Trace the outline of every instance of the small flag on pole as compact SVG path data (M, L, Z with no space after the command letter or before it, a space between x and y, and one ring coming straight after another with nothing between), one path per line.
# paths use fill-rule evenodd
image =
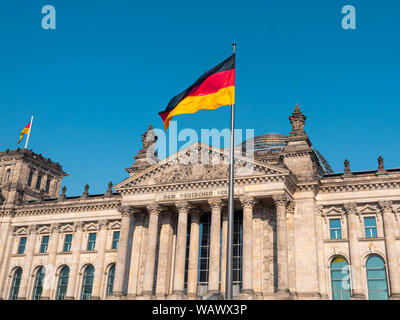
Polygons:
M25 146L26 149L27 147L29 138L32 124L33 120L33 116L32 115L31 120L21 132L20 134L20 138L18 142L18 144L20 143L26 133L28 135Z
M225 105L233 105L235 102L235 53L224 61L201 76L199 79L183 92L171 99L165 110L159 113L164 123L164 129L167 130L172 117L181 114L189 114L194 113L201 109L215 109Z

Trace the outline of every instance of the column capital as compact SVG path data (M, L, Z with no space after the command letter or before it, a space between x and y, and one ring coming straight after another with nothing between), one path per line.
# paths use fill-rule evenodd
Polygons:
M348 203L344 203L343 206L347 215L354 215L358 214L357 209L356 203L354 202L350 202Z
M27 231L28 235L33 234L37 234L38 232L38 226L36 225L30 225L29 224L28 229Z
M154 202L147 205L146 206L147 212L148 210L149 215L159 215L161 211L161 206L156 202Z
M295 206L295 202L293 201L289 201L287 208L287 214L295 215L294 214Z
M55 224L51 224L50 229L50 233L59 233L61 230L61 224L59 223L53 223Z
M383 201L379 201L379 206L381 209L382 213L384 212L388 212L392 213L393 211L393 202L390 200L385 200Z
M203 212L199 209L195 207L194 208L192 207L190 211L190 215L192 223L193 222L197 222L197 224L200 220L200 217L202 213Z
M188 214L191 208L190 207L190 203L186 201L177 201L176 203L175 201L175 206L178 212L178 214L183 213L184 213Z
M122 217L131 217L135 212L135 210L133 206L125 205L124 206L120 205L117 209L121 214Z
M223 206L223 201L219 198L213 198L215 199L210 199L209 198L208 203L212 210L215 209L219 209L220 211Z
M284 206L286 207L289 201L289 200L288 196L284 193L280 193L282 194L274 194L272 197L275 204L275 206Z
M253 209L254 205L255 207L256 202L255 198L251 196L247 195L245 196L243 196L239 199L244 210L245 209Z
M98 230L107 229L108 229L108 220L106 219L101 219L103 220L99 220L98 223Z
M82 221L79 221L75 222L73 227L74 231L82 231L84 228L84 222Z

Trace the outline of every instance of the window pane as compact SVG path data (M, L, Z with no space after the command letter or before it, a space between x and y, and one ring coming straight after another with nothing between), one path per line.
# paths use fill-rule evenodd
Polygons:
M369 297L372 300L388 300L388 291L386 275L386 271L384 261L380 257L376 256L370 256L367 261L366 266L367 270L367 274Z

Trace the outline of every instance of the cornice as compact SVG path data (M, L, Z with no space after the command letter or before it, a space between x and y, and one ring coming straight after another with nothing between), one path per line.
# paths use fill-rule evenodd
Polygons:
M107 200L105 201L88 202L78 203L55 203L51 205L47 205L46 203L39 203L29 205L16 209L16 213L15 216L43 215L69 213L80 212L93 211L117 209L120 204L120 200Z
M221 179L217 180L193 181L179 183L167 184L153 185L130 187L122 188L118 190L122 195L133 194L142 194L154 192L161 192L178 191L195 189L204 188L211 188L224 187L228 186L228 179ZM285 182L290 175L280 175L256 176L235 178L235 184L240 186L244 185L261 183L272 182Z
M380 190L395 189L399 189L400 187L400 182L377 182L373 183L361 183L355 184L337 185L321 186L320 188L320 192L323 193L334 193L347 192L370 191Z

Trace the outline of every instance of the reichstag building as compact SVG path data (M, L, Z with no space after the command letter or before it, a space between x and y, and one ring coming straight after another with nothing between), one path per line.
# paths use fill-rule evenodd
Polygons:
M138 153L132 166L126 169L128 178L114 186L111 182L104 194L91 195L87 184L81 195L69 196L61 184L66 174L60 164L26 149L0 151L0 299L9 300L168 299L223 299L225 291L227 229L228 165L211 162L206 164L183 161L197 154L221 159L228 157L228 150L197 143L163 160L150 163L149 154L156 138L146 139L153 131L151 126L142 137L143 147ZM291 127L290 134L265 134L252 139L254 157L248 157L248 144L238 145L235 160L234 274L234 299L274 300L279 299L352 299L380 300L400 298L400 271L399 264L400 242L399 226L400 204L400 169L385 169L382 157L371 171L352 172L346 159L343 172L334 173L328 163L312 144L304 130L306 118L297 105L289 118Z

